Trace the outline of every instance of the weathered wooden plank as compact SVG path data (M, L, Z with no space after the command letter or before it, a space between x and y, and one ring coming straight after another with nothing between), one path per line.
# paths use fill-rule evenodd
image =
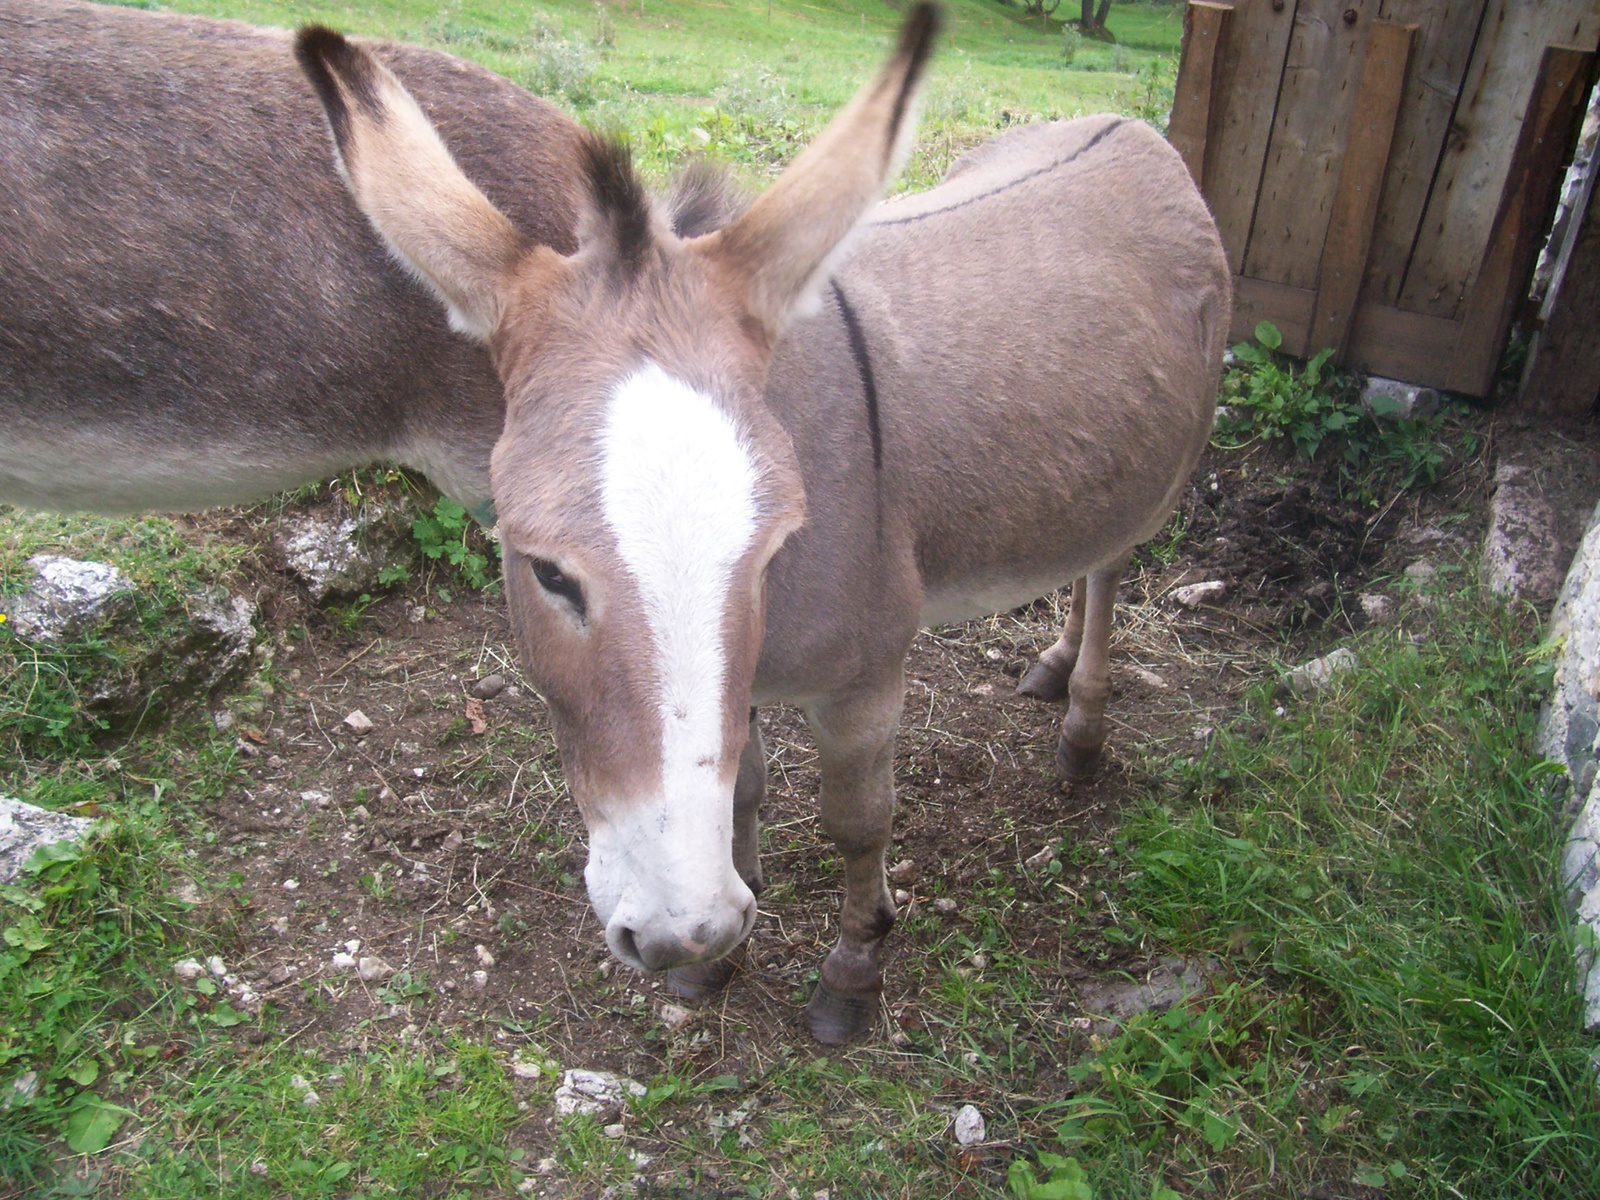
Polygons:
M1445 317L1462 317L1484 256L1510 169L1518 125L1527 110L1546 46L1558 44L1593 50L1600 39L1600 14L1593 0L1491 0L1481 30L1397 302L1403 308Z
M1364 372L1402 379L1425 386L1444 387L1453 365L1458 323L1364 301L1357 306L1346 353L1346 365ZM1229 337L1235 342L1251 339L1258 320L1271 320L1283 335L1286 344L1304 343L1317 294L1310 290L1236 276L1234 280L1235 309Z
M1595 56L1591 50L1552 46L1543 53L1487 245L1464 310L1456 351L1454 372L1446 387L1476 395L1488 394L1517 302L1525 295L1540 234L1545 230L1559 185L1561 171L1581 117L1587 84Z
M1332 213L1317 276L1317 296L1304 355L1331 345L1337 361L1342 361L1361 286L1415 34L1418 27L1376 20L1370 26L1347 144L1340 167Z
M1574 218L1578 223L1569 240L1564 271L1558 272L1560 284L1544 326L1536 338L1522 385L1521 400L1544 413L1578 417L1591 414L1600 400L1600 187L1595 187L1596 175L1591 174L1586 185L1589 193Z
M1204 190L1205 167L1210 134L1220 93L1220 77L1232 13L1232 5L1202 0L1191 0L1185 10L1183 43L1173 105L1168 126L1168 139L1179 152L1197 186Z
M1300 0L1244 263L1244 275L1298 287L1315 287L1322 246L1326 240L1338 171L1346 143L1370 9L1376 10L1376 0Z
M1237 274L1244 261L1291 32L1298 0L1236 0L1213 109L1213 124L1208 147L1205 194L1223 241L1231 269Z
M1399 294L1420 224L1478 36L1487 0L1382 0L1380 17L1419 28L1382 191L1383 199L1374 229L1363 294L1373 301L1393 305Z

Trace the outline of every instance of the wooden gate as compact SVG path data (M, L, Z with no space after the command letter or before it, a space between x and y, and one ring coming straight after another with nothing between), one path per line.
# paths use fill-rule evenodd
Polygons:
M1190 0L1169 136L1203 190L1220 229L1235 278L1235 338L1245 338L1265 318L1280 327L1286 350L1305 356L1332 345L1340 362L1364 371L1474 395L1489 394L1516 304L1526 285L1593 75L1600 41L1600 0Z

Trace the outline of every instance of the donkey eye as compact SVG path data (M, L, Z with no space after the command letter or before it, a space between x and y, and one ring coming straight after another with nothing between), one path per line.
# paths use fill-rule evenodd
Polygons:
M573 607L580 618L585 617L586 609L581 588L553 562L536 558L530 560L530 566L535 579L546 592L563 599Z

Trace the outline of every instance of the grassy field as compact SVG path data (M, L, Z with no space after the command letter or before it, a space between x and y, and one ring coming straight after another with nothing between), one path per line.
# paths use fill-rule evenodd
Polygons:
M959 887L964 923L945 927L926 909L907 921L898 972L937 1020L902 1044L824 1055L775 1035L768 1067L741 1078L708 1070L620 985L596 985L606 1010L672 1059L627 1111L629 1142L578 1116L549 1131L550 1171L526 1156L522 1132L555 1087L542 1058L553 1027L501 1018L443 1033L411 1021L433 995L427 979L396 976L338 1054L311 1053L269 1007L259 1019L230 1005L209 978L175 979L174 959L234 954L256 901L220 852L209 811L249 782L238 738L192 716L151 735L106 735L83 716L82 699L130 648L92 644L43 653L0 630L0 792L101 819L85 850L38 858L21 886L0 887L0 1197L475 1197L627 1195L642 1145L680 1171L681 1182L642 1195L1173 1200L1185 1196L1323 1196L1539 1197L1592 1195L1600 1172L1600 1130L1591 1053L1570 988L1571 937L1552 874L1563 827L1550 771L1529 750L1544 661L1533 614L1480 598L1447 568L1436 590L1387 581L1405 620L1350 640L1365 668L1349 686L1303 701L1275 690L1276 634L1253 645L1259 684L1199 752L1175 747L1141 764L1135 802L1099 844L1061 842L1055 865L1033 873L994 865ZM884 3L661 0L625 3L285 4L231 0L165 6L288 26L306 20L448 48L560 98L589 122L626 131L654 176L703 151L757 180L781 166L874 65L895 21ZM959 151L1012 122L1112 108L1164 121L1182 10L1177 5L1116 4L1116 46L1082 43L1065 64L1062 35L993 0L954 0L907 186L930 183ZM104 522L0 512L0 597L15 588L28 555L49 549L107 559L152 587L146 626L173 616L187 588L248 578L263 569L242 549L184 521ZM1067 1033L1051 970L1007 932L1030 904L1083 940L1083 956L1184 954L1221 963L1210 997L1110 1029ZM291 623L231 707L244 719L289 701L272 653L305 636ZM969 1096L992 1116L992 1148L968 1155L949 1142L949 1108ZM499 752L516 768L552 760L549 743L519 732ZM550 833L552 880L560 876L560 831ZM361 882L377 901L387 886L380 871ZM361 629L360 606L331 618ZM308 1004L332 1003L307 980Z

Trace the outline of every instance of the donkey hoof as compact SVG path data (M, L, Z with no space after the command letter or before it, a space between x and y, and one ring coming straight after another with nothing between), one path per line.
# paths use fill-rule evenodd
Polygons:
M1070 676L1061 674L1041 660L1030 669L1018 685L1016 694L1049 703L1059 701L1067 696Z
M710 998L725 989L733 977L738 965L733 954L717 960L669 969L666 974L666 989L677 997L693 1001L700 1001Z
M806 1023L813 1037L822 1044L833 1046L844 1044L869 1028L876 1018L882 989L838 989L820 980L806 1008Z
M1102 759L1102 747L1098 746L1086 749L1072 746L1063 738L1057 743L1056 764L1059 775L1067 781L1076 783L1090 780L1098 774Z

